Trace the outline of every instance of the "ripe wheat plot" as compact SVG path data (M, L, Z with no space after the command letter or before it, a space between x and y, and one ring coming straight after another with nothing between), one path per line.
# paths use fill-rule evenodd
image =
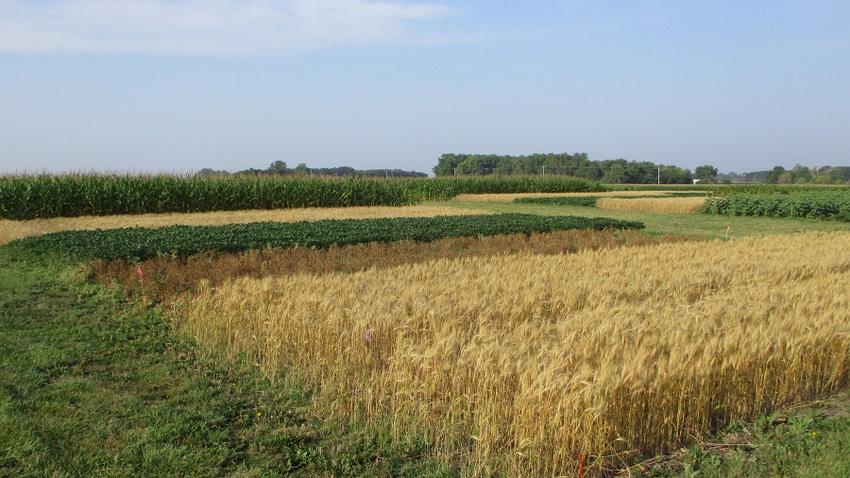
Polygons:
M705 203L707 197L680 197L658 198L643 198L639 197L626 199L622 198L603 197L598 200L596 207L600 209L630 211L689 214L698 212L699 208Z
M181 322L202 343L248 353L273 378L286 369L310 381L320 392L321 402L333 416L387 423L395 434L424 433L446 454L461 453L471 467L493 465L506 474L547 475L574 472L580 452L591 471L627 461L636 453L658 453L697 439L731 419L753 418L759 413L828 394L850 384L850 233L755 237L732 241L694 242L553 256L515 255L442 261L348 274L301 275L264 279L238 279L177 304Z

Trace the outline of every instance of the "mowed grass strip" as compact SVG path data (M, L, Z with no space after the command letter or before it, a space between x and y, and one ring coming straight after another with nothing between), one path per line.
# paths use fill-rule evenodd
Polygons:
M177 332L157 310L123 298L121 292L80 281L77 266L14 256L0 247L0 476L32 477L63 476L157 477L262 476L313 477L336 476L454 476L447 465L427 457L429 444L422 439L392 447L389 440L363 428L346 428L318 418L312 411L309 391L294 384L271 384L258 370L239 361L227 361L216 355L198 354L193 343Z
M664 452L701 439L731 421L751 419L781 407L828 395L850 384L850 255L850 233L812 233L789 236L754 237L730 241L694 242L556 256L517 255L444 261L352 274L323 274L261 279L242 278L199 293L175 307L177 320L204 345L248 353L273 379L282 370L291 369L320 389L328 416L386 423L398 440L411 434L435 440L446 455L461 454L472 469L517 476L569 474L577 469L579 456L594 473L629 462L637 455Z
M169 324L153 310L132 310L132 305L104 295L102 290L52 275L69 273L61 268L31 268L4 258L0 281L0 370L0 476L206 476L225 469L235 471L243 467L282 472L299 467L297 460L279 464L253 462L249 433L265 434L261 414L269 404L294 409L304 404L279 396L267 402L248 392L249 382L235 383L226 368L202 367L189 344L172 338Z

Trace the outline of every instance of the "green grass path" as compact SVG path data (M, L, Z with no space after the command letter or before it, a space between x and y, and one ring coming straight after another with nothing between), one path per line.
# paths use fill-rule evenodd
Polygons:
M421 451L411 447L386 451L377 435L349 430L338 431L310 414L309 398L295 387L269 383L250 367L199 357L191 343L178 336L156 310L123 300L119 294L73 279L73 267L43 261L27 262L14 260L0 247L0 476L442 476L439 465L421 458Z
M797 218L782 218L731 216L704 214L680 214L606 210L588 207L561 206L508 203L452 202L436 203L435 204L463 209L496 213L519 213L549 215L571 215L587 217L603 217L628 221L639 221L646 225L645 231L654 234L673 234L706 239L723 239L727 237L727 225L731 228L727 238L732 239L745 236L775 234L790 234L807 231L850 231L850 223L828 220L820 220Z

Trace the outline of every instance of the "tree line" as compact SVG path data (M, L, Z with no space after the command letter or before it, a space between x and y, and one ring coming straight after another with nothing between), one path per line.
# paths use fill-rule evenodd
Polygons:
M696 180L703 183L743 183L802 184L841 184L850 181L850 167L842 166L836 167L828 166L809 168L798 164L789 170L777 165L773 170L738 174L733 172L722 174L712 165L699 166L693 171L672 165L660 165L649 162L628 161L624 159L595 161L589 159L587 153L563 154L550 153L515 156L506 155L458 154L442 154L433 170L435 176L550 175L565 175L609 184L688 184Z
M697 178L708 181L717 175L717 169L710 166L697 168L697 173L711 173L702 177L678 166L666 165L658 165L654 163L630 161L623 159L596 161L589 160L587 153L563 154L548 153L523 156L465 154L442 154L433 170L435 176L500 175L564 175L606 183L618 183L647 184L651 183L672 184L683 184L690 183Z
M438 177L463 176L557 175L574 177L608 184L690 184L695 180L704 183L758 183L781 184L842 184L850 181L850 167L844 166L835 167L829 166L810 168L798 164L788 170L779 165L770 170L737 174L733 172L720 174L717 168L710 165L699 166L693 171L673 165L660 165L645 161L641 162L618 159L597 161L589 159L586 153L550 153L515 156L488 154L442 154L432 172ZM346 166L330 168L309 168L304 162L290 169L284 161L275 161L265 169L250 168L231 174L262 176L292 176L426 178L426 173L396 169L382 169L360 170ZM226 176L232 173L205 168L198 172L197 176Z
M195 175L208 177L217 176L239 175L260 176L290 176L351 177L363 177L372 178L379 177L410 178L429 177L426 173L396 169L381 169L359 170L346 166L327 168L310 168L304 163L300 163L294 168L289 168L285 162L277 160L271 163L267 169L259 169L251 168L233 173L227 171L204 168Z
M752 182L774 184L842 184L850 181L850 167L846 166L833 167L829 166L810 168L798 164L788 171L783 166L776 166L771 170L737 174L733 172L719 176L724 180L731 182Z

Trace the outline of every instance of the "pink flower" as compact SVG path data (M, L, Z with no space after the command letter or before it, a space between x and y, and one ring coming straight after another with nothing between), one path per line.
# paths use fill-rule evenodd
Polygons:
M364 334L364 339L365 339L367 343L371 343L372 336L371 335L371 330L367 328Z
M144 275L142 269L140 265L138 266L137 267L137 273L140 277Z

